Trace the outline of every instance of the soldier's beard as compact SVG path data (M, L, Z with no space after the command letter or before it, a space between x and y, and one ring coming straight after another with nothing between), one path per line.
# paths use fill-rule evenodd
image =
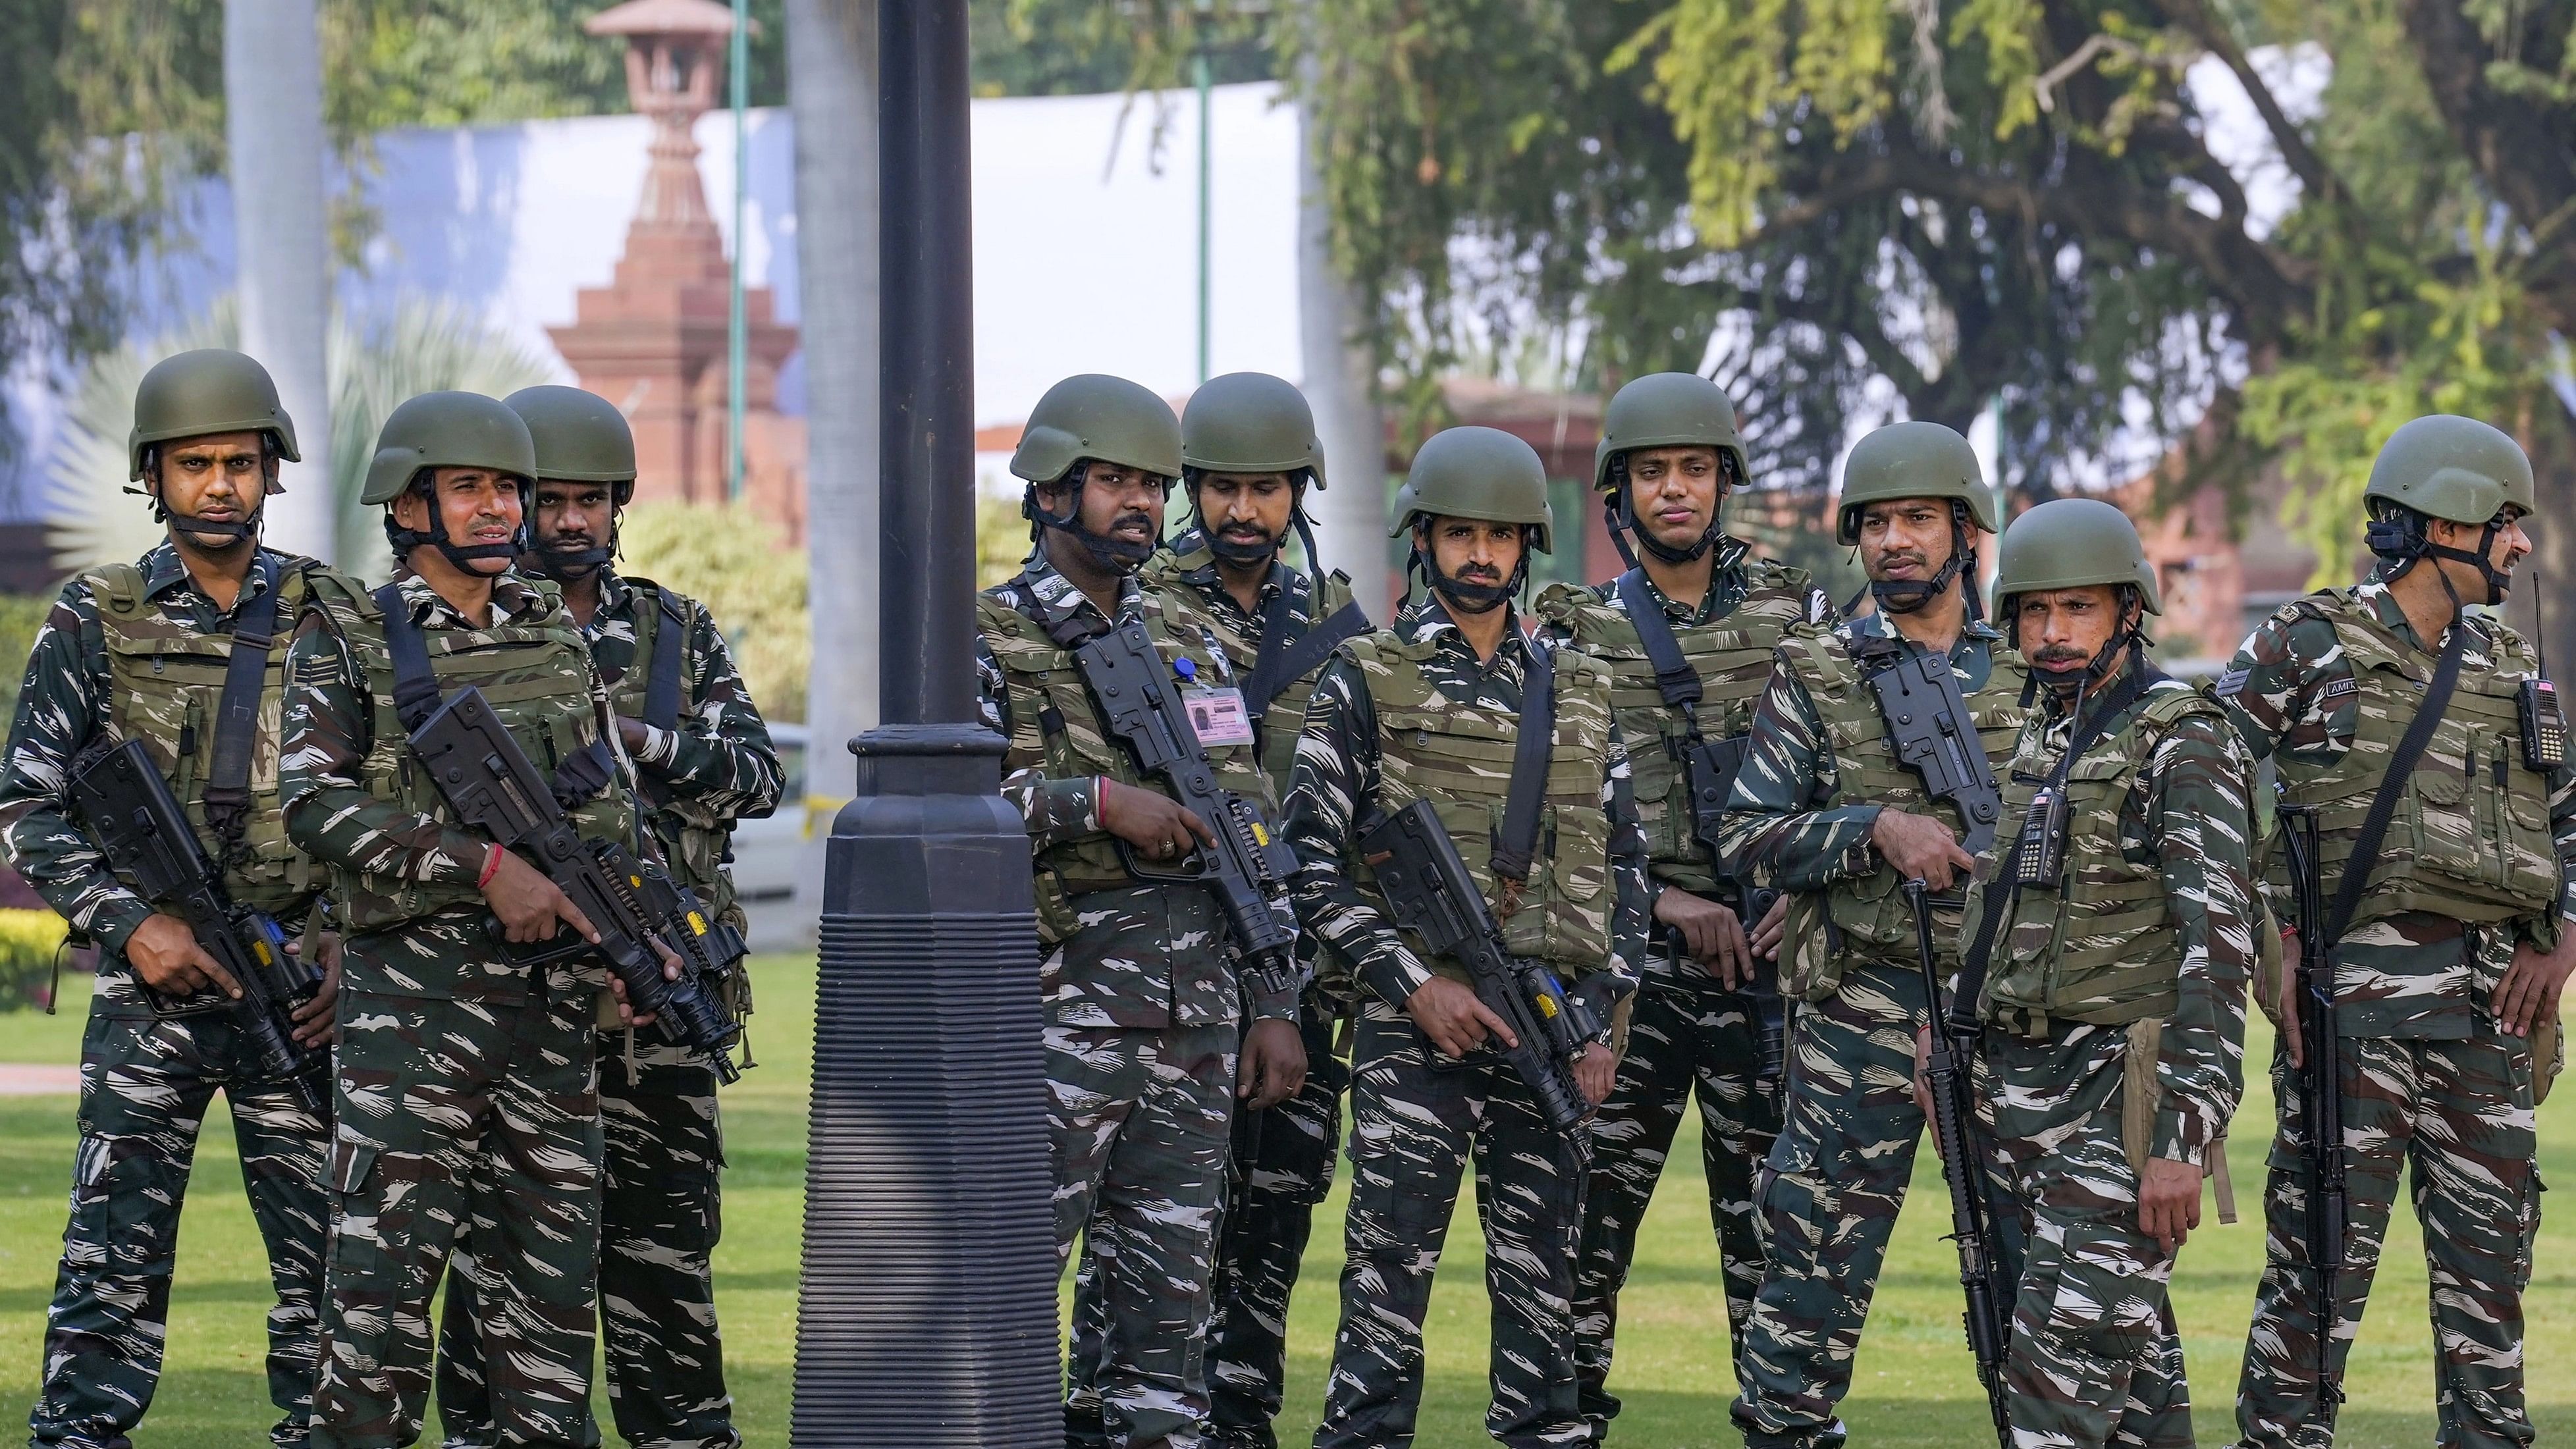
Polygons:
M560 582L569 582L590 577L600 571L613 557L614 546L594 544L584 534L577 539L578 547L568 547L558 542L542 542L528 553L531 568L542 576Z
M1274 559L1284 541L1284 533L1277 537L1263 535L1256 541L1248 541L1211 530L1206 532L1207 543L1214 556L1227 563L1243 566L1265 564Z

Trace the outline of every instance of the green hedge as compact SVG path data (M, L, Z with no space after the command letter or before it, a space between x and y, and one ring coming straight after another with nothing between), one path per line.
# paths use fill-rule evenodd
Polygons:
M45 1006L56 956L66 936L66 922L50 909L0 909L0 1011Z

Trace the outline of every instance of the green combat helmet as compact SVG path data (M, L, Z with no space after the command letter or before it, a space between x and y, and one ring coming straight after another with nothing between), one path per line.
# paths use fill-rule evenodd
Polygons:
M2475 565L2488 586L2487 604L2501 603L2511 579L2494 568L2489 558L2506 507L2532 513L2536 505L2533 469L2525 452L2509 435L2482 421L2455 415L2431 415L2410 421L2397 429L2376 457L2363 495L2370 518L2366 536L2369 549L2384 561L2383 578L2396 580L2426 556ZM2475 552L2436 545L2427 537L2426 520L2436 518L2485 530Z
M1837 539L1846 548L1859 543L1863 510L1870 504L1917 498L1951 500L1952 554L1931 580L1871 581L1870 590L1881 608L1891 613L1916 612L1965 574L1970 613L1978 612L1974 582L1978 551L1969 526L1989 535L1999 528L1994 496L1985 484L1976 455L1965 437L1950 427L1927 421L1909 421L1882 427L1863 437L1846 460L1837 516Z
M1131 381L1103 374L1080 374L1063 379L1046 391L1032 411L1010 463L1011 472L1025 481L1023 515L1033 521L1033 540L1041 527L1071 533L1102 567L1131 572L1143 563L1155 545L1138 547L1089 532L1079 521L1084 477L1072 477L1063 515L1046 515L1036 503L1036 485L1063 481L1079 464L1096 461L1150 473L1169 483L1182 475L1181 427L1169 406L1151 391Z
M515 557L526 548L529 532L526 503L537 471L536 447L528 426L514 409L497 399L470 392L450 391L421 394L400 404L384 422L366 478L361 504L388 506L385 524L388 539L399 559L423 543L435 545L456 567L468 569L472 560ZM486 469L516 478L521 486L522 518L516 539L500 545L460 545L451 540L433 497L427 531L402 529L389 506L419 483L425 471L441 467Z
M1324 460L1310 405L1296 387L1268 373L1238 372L1209 379L1191 397L1181 417L1181 461L1192 484L1201 474L1286 474L1297 492L1290 519L1302 538L1310 565L1320 571L1311 525L1303 509L1303 489L1309 481L1318 489L1325 487ZM1276 556L1285 536L1260 549L1222 540L1193 518L1207 546L1217 556L1238 565L1263 564ZM1193 486L1192 503L1194 515L1198 499Z
M1454 605L1474 614L1488 611L1515 595L1527 577L1530 551L1552 552L1552 513L1544 464L1531 444L1509 433L1483 426L1459 426L1435 434L1421 445L1396 499L1391 537L1417 530L1420 521L1441 516L1522 524L1530 545L1511 578L1501 586L1471 584L1442 575L1417 533L1408 569L1418 566L1436 589Z
M612 509L609 539L585 549L559 550L539 546L530 551L533 568L557 580L586 577L613 559L616 547L616 510L632 502L637 471L632 430L622 412L607 400L583 389L556 385L541 385L518 390L503 401L528 427L535 449L537 477L541 480L610 485Z
M2059 498L2034 506L2011 523L2000 542L1995 590L1998 608L2009 630L2017 630L2015 595L2099 584L2134 590L2145 613L2161 613L2156 571L2146 555L2134 523L2117 507L2094 498ZM2122 623L2087 668L2088 677L2099 679L2136 631L2126 624L2124 604Z
M1724 494L1750 477L1732 401L1714 382L1692 373L1664 372L1639 377L1622 386L1604 410L1601 437L1595 447L1594 490L1605 493L1605 522L1613 542L1631 567L1637 564L1627 539L1632 532L1656 557L1670 563L1689 563L1705 555L1721 539ZM1702 537L1688 549L1674 551L1638 528L1627 486L1626 454L1638 448L1708 446L1720 454L1720 506Z
M202 349L176 354L154 365L138 384L128 445L129 481L143 481L160 445L186 439L238 432L259 433L277 458L301 463L293 426L269 373L252 357L227 349ZM187 532L245 539L257 530L259 509L241 521L182 520ZM168 521L171 517L155 489L146 489L153 502L156 520ZM282 492L271 467L265 492Z

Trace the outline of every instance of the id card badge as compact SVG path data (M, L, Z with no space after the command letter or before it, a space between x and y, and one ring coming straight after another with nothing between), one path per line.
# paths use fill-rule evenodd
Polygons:
M1183 701L1196 736L1203 746L1213 747L1252 744L1254 734L1245 699L1239 687L1191 689L1183 693Z

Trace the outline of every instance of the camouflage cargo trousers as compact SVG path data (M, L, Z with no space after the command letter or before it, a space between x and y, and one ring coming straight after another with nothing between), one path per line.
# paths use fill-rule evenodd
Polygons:
M604 1144L598 1290L608 1394L617 1433L628 1443L652 1449L738 1449L743 1440L733 1427L714 1302L710 1259L721 1229L720 1175L723 1159L716 1077L713 1068L649 1028L640 1033L607 1033L596 1038ZM479 1256L471 1243L452 1258L442 1317L436 1396L447 1449L494 1449L494 1438L478 1312Z
M1283 1409L1287 1312L1310 1236L1313 1210L1329 1193L1340 1132L1341 1098L1351 1076L1347 1065L1333 1054L1333 1023L1310 1004L1300 1025L1310 1071L1301 1092L1235 1126L1234 1143L1247 1156L1230 1162L1205 1331L1204 1374L1210 1401L1208 1449L1277 1449L1273 1422ZM1105 1320L1095 1261L1086 1250L1077 1269L1068 1402L1068 1446L1091 1449L1105 1443L1096 1379Z
M2342 1095L2349 1217L2344 1257L2336 1285L2337 1324L2329 1348L2329 1371L2339 1379L2368 1301L2403 1169L2411 1169L2412 1205L2421 1224L2431 1291L2438 1442L2447 1449L2497 1449L2531 1444L2536 1432L2525 1408L2522 1298L2531 1278L2542 1187L2537 1170L2532 1056L2527 1042L2500 1034L2482 1011L2477 1035L2466 1040L2342 1039ZM2276 1051L2272 1072L2280 1113L2265 1192L2267 1255L2243 1362L2238 1419L2243 1444L2252 1449L2322 1449L2333 1440L2332 1417L2319 1406L2314 1360L2319 1291L2306 1249L2306 1195L2310 1178L2287 1055Z
M1045 1030L1057 1256L1060 1271L1079 1235L1094 1263L1102 1306L1096 1348L1076 1356L1092 1365L1103 1441L1125 1449L1196 1446L1207 1408L1201 1352L1236 1075L1237 1027L1228 1025L1136 1029L1049 1025ZM1083 1411L1068 1399L1069 1430ZM1081 1371L1069 1366L1069 1383L1079 1383Z
M1374 1449L1412 1444L1424 1381L1423 1327L1434 1276L1468 1162L1473 1161L1492 1319L1488 1430L1497 1441L1519 1449L1589 1443L1573 1375L1571 1307L1585 1174L1575 1149L1549 1125L1515 1071L1490 1057L1447 1068L1433 1066L1433 1051L1405 1013L1370 996L1362 1005L1354 1057L1352 1166L1339 1325L1316 1449Z
M2166 1293L2176 1258L2139 1228L2139 1182L2121 1137L2127 1033L2118 1027L2076 1026L2037 1040L1989 1030L1982 1057L1996 1089L1978 1093L1980 1114L2014 1188L2025 1244L2003 1381L2016 1449L2189 1449L2194 1442L2181 1346Z
M1912 1095L1914 1033L1925 1019L1924 989L1916 967L1858 961L1832 996L1797 1005L1790 1033L1782 1129L1764 1166L1757 1192L1764 1223L1765 1268L1736 1358L1742 1392L1730 1410L1750 1449L1839 1449L1847 1437L1836 1410L1850 1386L1857 1348L1889 1239L1913 1173L1926 1122ZM1994 1163L1985 1174L1997 1256L2010 1280L2020 1264L2019 1229Z
M249 1056L228 1018L217 1014L169 1021L92 1011L84 1035L79 1130L64 1248L46 1326L41 1393L29 1420L33 1445L89 1449L123 1444L153 1400L161 1369L178 1228L202 1118L218 1086L226 1093L248 1196L265 1248L276 1302L267 1315L269 1395L283 1416L269 1434L277 1446L303 1445L313 1385L316 1325L329 1206L322 1184L327 1128L285 1090L246 1081Z
M1753 1191L1757 1166L1767 1157L1779 1128L1779 1102L1756 1086L1760 1050L1755 1026L1742 998L1690 966L1691 977L1650 974L1636 995L1618 1077L1594 1124L1595 1153L1587 1192L1574 1309L1576 1366L1583 1414L1601 1440L1621 1404L1605 1387L1612 1363L1619 1293L1629 1273L1638 1231L1686 1107L1695 1093L1701 1117L1702 1159L1731 1338L1740 1352L1742 1328L1760 1283L1764 1259Z
M312 1443L322 1449L388 1449L417 1439L431 1385L431 1303L452 1250L469 1241L477 1246L479 1320L493 1424L499 1443L573 1448L597 1441L589 1421L602 1141L593 1059L595 991L558 971L518 994L447 1000L348 991L341 1000L337 1131L330 1168L338 1207L330 1248Z

